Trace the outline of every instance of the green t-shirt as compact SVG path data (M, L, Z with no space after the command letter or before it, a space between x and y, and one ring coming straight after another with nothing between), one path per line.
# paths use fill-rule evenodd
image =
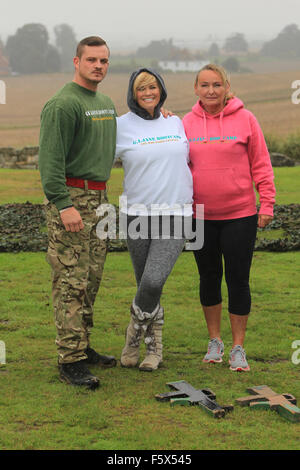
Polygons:
M39 158L39 167L43 188L48 200L55 204L59 210L72 204L65 181L65 176L97 181L108 181L115 156L116 134L116 111L112 101L109 97L98 92L94 92L80 86L74 82L70 82L55 94L45 105L42 111L41 120Z

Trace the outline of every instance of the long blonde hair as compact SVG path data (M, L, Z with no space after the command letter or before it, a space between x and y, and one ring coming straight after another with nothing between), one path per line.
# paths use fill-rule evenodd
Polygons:
M220 65L210 63L202 67L198 72L195 81L195 88L198 84L198 79L199 75L202 71L209 70L214 72L220 75L222 82L224 86L228 85L229 87L224 99L224 105L226 105L227 101L233 98L234 97L234 93L230 90L230 80L228 75L225 69Z

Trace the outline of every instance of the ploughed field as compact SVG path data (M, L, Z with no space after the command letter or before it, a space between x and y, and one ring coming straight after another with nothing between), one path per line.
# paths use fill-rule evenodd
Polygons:
M43 75L0 77L6 84L6 105L0 105L0 147L8 146L19 148L29 145L38 145L40 113L44 103L66 82L72 80L72 74L43 74ZM290 71L267 73L231 74L232 89L235 93L255 115L258 119L265 133L284 137L293 132L297 132L300 128L300 105L292 104L292 94L300 97L296 90L292 88L292 83L300 78L300 70L298 71ZM163 73L168 92L166 107L181 117L188 112L196 101L193 86L195 73ZM119 74L109 73L98 89L113 99L119 115L123 114L128 111L126 99L129 74Z

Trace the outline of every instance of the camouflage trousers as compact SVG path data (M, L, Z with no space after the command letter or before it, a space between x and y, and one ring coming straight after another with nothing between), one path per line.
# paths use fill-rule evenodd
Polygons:
M89 346L89 338L93 322L93 307L100 284L107 251L107 240L101 240L97 237L96 228L99 221L102 217L96 216L96 209L102 203L107 203L106 191L98 191L69 187L70 195L74 206L79 212L83 221L84 227L80 232L67 232L62 224L59 212L54 204L48 202L46 209L49 244L48 246L47 259L52 269L52 293L55 323L57 331L56 343L58 350L58 360L60 364L73 362L86 359L85 349Z

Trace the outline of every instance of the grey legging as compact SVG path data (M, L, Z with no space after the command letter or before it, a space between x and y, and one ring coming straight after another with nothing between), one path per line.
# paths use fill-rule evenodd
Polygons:
M163 239L140 239L131 239L128 235L127 243L133 266L138 287L135 299L135 303L142 311L151 313L159 303L163 287L176 261L183 249L185 241L185 238L175 239L177 238ZM128 216L128 225L136 217Z

